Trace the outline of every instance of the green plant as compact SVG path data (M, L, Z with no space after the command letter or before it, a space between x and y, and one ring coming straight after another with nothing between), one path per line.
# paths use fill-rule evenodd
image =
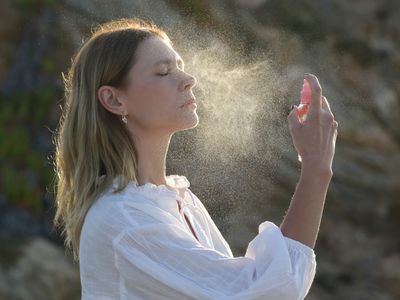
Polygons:
M0 104L2 108L0 112L0 192L4 194L7 200L10 204L36 212L40 212L43 204L42 199L46 192L46 188L52 179L52 168L47 162L46 155L43 150L34 145L35 132L42 127L49 110L51 104L54 99L54 91L49 88L39 88L31 93L16 93L10 96L0 95Z

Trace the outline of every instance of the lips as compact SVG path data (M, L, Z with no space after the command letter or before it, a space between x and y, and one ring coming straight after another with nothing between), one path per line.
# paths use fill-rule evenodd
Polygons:
M183 107L191 104L192 103L196 103L196 99L195 98L191 98L185 101L185 103L180 107Z

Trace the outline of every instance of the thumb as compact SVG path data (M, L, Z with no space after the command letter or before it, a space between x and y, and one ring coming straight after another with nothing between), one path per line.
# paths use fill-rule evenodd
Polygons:
M287 119L288 117L289 124L291 128L295 128L300 127L301 124L299 119L298 116L297 111L298 113L298 107L295 105L293 105L293 108L288 115Z

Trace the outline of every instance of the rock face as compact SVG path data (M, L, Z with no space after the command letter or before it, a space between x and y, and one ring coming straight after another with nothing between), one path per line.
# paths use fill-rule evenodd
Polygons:
M301 165L291 141L286 118L287 107L297 104L304 72L315 73L319 78L339 126L333 169L334 175L329 189L316 250L318 265L316 280L307 299L329 300L338 299L398 299L400 295L400 237L397 230L400 224L400 89L397 81L400 76L400 3L396 1L263 0L237 1L139 1L117 0L111 5L109 1L66 1L54 3L29 15L32 22L25 21L23 10L12 5L12 0L0 3L0 12L7 12L7 27L1 26L0 91L11 93L18 88L29 90L35 83L53 86L60 94L62 90L60 73L68 67L70 58L93 24L120 17L136 16L150 18L167 30L185 61L187 70L196 76L198 83L194 91L199 101L200 125L193 130L177 133L172 140L168 160L169 173L185 173L191 182L191 188L205 203L236 255L243 255L250 240L255 236L258 224L267 219L280 223L296 186ZM74 299L80 289L76 269L61 258L63 254L43 239L19 245L9 244L22 253L9 272L2 266L0 285L0 299ZM38 66L38 60L51 54L53 79ZM48 120L50 128L55 128L59 114L56 98ZM26 29L14 34L6 34L19 26ZM32 35L42 38L38 46ZM12 227L2 226L11 230L6 236L12 236Z
M64 254L64 250L45 239L41 238L30 238L28 239L23 239L1 240L0 259L0 299L24 299L28 300L41 299L80 299L79 273L76 267L71 263L71 259Z

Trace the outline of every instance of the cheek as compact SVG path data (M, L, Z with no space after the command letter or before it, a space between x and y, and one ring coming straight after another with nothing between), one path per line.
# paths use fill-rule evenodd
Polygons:
M142 102L145 102L148 106L159 105L164 106L162 105L175 100L177 93L176 94L177 86L177 81L172 76L163 80L156 80L150 81L142 85L137 88L135 93L138 95Z
M152 124L156 126L160 123L164 123L173 118L179 108L180 103L177 97L177 80L171 76L171 78L167 80L150 81L136 86L130 90L130 97L132 105L130 105L130 110L135 119L143 125L148 125Z

